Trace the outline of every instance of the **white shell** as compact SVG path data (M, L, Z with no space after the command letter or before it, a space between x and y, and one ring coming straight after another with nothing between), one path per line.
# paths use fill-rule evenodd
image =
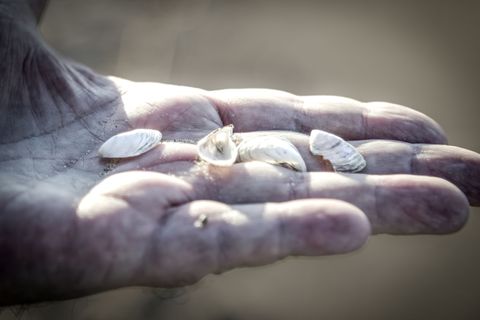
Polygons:
M297 149L288 139L269 135L261 135L244 139L238 146L239 159L241 162L252 161L261 161L285 167L291 169L304 172L306 171L306 165L301 155Z
M124 158L136 156L145 153L153 148L161 141L162 135L160 131L151 129L136 129L118 134L110 138L102 144L98 151L99 155L105 158Z
M310 152L315 155L320 155L331 162L336 171L349 172L358 172L364 169L366 165L366 162L362 155L356 150L356 148L341 138L333 134L320 130L312 130L310 136Z
M201 159L213 165L220 166L230 166L234 164L237 158L238 152L236 145L232 139L233 131L233 125L229 125L215 130L197 142L198 154Z

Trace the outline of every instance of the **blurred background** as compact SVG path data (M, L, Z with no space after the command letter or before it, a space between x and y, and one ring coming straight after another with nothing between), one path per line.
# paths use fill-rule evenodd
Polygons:
M480 112L480 1L310 1L138 0L51 0L40 26L45 38L57 51L100 72L141 81L158 81L214 89L236 87L264 87L284 90L299 94L323 94L347 96L365 101L384 100L407 105L427 114L439 122L446 131L452 144L480 152L478 119ZM235 270L219 276L208 276L195 286L177 290L129 288L69 301L40 305L27 309L15 308L2 310L0 319L194 319L222 320L241 319L480 319L480 209L473 209L466 228L455 234L446 236L374 236L361 251L341 256L290 259L265 267Z

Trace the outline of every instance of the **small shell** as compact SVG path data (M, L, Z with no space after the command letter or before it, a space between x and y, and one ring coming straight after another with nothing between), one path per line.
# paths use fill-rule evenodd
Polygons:
M203 160L213 165L222 166L230 166L234 164L237 158L238 152L236 145L232 139L233 131L233 125L229 125L215 130L200 140L197 144L199 157Z
M305 172L306 168L305 162L297 149L288 139L269 135L262 135L245 139L238 146L239 159L241 162L252 161L261 161L285 167L293 170Z
M160 131L151 129L136 129L118 134L110 138L102 144L98 151L99 155L105 158L124 158L136 156L145 153L153 148L161 141L162 135Z
M310 152L315 155L320 155L331 162L335 170L343 172L358 172L364 169L366 165L365 159L363 157L356 149L356 148L341 138L333 134L320 130L312 130L310 137Z

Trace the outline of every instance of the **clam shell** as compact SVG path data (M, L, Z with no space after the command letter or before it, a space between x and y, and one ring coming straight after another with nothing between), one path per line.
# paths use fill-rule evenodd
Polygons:
M260 161L282 166L293 170L305 172L306 170L306 165L301 155L298 150L288 139L269 135L260 135L244 139L238 146L239 159L241 162L254 161Z
M310 136L309 144L311 153L315 155L320 155L331 162L336 171L347 172L358 172L364 169L366 165L366 162L362 155L356 150L356 148L341 138L333 134L320 130L312 130Z
M210 164L218 166L230 166L234 164L237 158L238 152L237 147L232 138L233 132L233 125L229 125L215 130L197 142L198 154L200 158Z
M145 153L153 148L161 141L162 135L160 131L151 129L136 129L118 134L110 138L102 144L98 151L99 155L105 158L122 158L133 157Z

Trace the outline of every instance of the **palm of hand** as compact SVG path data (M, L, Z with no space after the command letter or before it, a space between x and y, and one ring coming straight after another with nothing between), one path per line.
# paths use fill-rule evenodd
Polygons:
M15 124L18 130L6 138L13 142L2 145L2 178L1 201L6 214L2 218L15 232L36 237L34 246L28 237L20 241L28 251L13 254L23 262L21 273L38 272L49 277L60 273L65 282L58 292L48 291L52 298L77 295L119 286L144 284L148 285L175 286L194 282L206 274L239 266L265 264L289 255L314 255L340 253L360 247L370 232L369 220L375 232L404 233L443 233L457 230L465 221L469 206L462 193L451 184L438 178L408 175L381 176L358 174L347 175L315 172L320 166L306 151L306 137L295 135L295 142L306 159L309 172L304 174L261 163L237 164L230 168L216 168L198 163L195 145L181 141L196 141L214 129L233 122L238 131L287 130L307 133L314 127L330 131L352 140L363 140L355 143L368 160L367 174L397 173L435 175L452 181L477 205L480 197L477 179L466 179L469 173L478 175L478 155L462 149L427 144L444 142L443 132L430 119L407 108L385 103L363 104L353 100L336 97L299 97L273 90L232 90L209 92L198 89L152 83L135 83L116 78L106 79L78 66L67 66L70 73L58 71L54 80L41 82L32 110L44 110L33 119L21 116ZM134 128L154 128L160 130L167 141L145 155L115 163L100 159L95 153L101 143L114 134ZM31 267L31 261L49 266L40 270ZM24 87L22 92L27 95L33 89ZM372 140L380 138L405 141Z

